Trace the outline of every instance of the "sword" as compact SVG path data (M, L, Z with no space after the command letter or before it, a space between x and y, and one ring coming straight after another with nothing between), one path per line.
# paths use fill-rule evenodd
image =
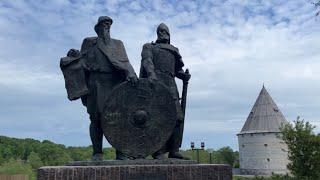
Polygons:
M181 102L181 106L184 118L185 118L185 112L186 106L187 94L188 84L188 80L183 80L183 86L182 93ZM185 74L189 74L189 70L187 69L186 68Z
M181 147L183 136L184 127L185 115L186 104L187 94L188 84L188 80L183 80L182 96L181 99L181 107L183 115L183 121L178 125L180 126L179 129L179 134L178 132L176 139L175 137L176 141L175 143L174 143L177 149L179 149ZM189 74L189 70L187 68L185 72L187 74Z

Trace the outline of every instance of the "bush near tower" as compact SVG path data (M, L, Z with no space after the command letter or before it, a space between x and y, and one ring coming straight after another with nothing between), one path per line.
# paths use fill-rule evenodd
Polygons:
M320 179L320 135L314 133L315 126L312 125L308 122L302 120L298 117L296 121L292 124L285 124L281 127L282 137L281 137L288 146L288 157L290 161L288 165L288 169L289 169L294 178L304 180L304 179L313 180Z

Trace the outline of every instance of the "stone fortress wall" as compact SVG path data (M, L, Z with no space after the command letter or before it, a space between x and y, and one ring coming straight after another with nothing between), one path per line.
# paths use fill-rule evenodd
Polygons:
M286 166L289 161L287 158L287 146L282 140L277 137L281 134L279 133L265 132L267 133L258 133L238 134L239 149L239 153L240 169L241 174L265 175L269 175L273 173L284 174L288 172Z

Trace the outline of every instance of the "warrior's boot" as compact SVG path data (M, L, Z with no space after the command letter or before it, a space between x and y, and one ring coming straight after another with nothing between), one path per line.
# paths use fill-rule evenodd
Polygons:
M92 161L103 161L103 154L101 153L96 153L98 154L94 154L92 157Z
M116 151L116 160L126 160L130 159L130 158L121 152L117 150Z
M179 159L190 160L190 158L184 156L177 151L173 151L175 152L169 152L168 158L174 158Z
M161 160L166 158L165 153L165 151L161 150L158 151L153 154L152 155L153 158L156 159Z

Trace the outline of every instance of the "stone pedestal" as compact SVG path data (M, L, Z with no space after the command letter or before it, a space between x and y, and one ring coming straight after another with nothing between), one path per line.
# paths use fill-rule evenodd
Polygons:
M143 160L138 162L131 161L127 164L123 161L103 161L97 164L100 165L92 165L98 162L88 162L84 163L76 162L71 163L67 166L56 166L42 167L38 169L38 180L232 180L232 168L228 165L206 164L201 164L179 161L175 162L169 161L163 161ZM78 166L74 166L71 164L78 164ZM140 163L145 162L145 165Z

